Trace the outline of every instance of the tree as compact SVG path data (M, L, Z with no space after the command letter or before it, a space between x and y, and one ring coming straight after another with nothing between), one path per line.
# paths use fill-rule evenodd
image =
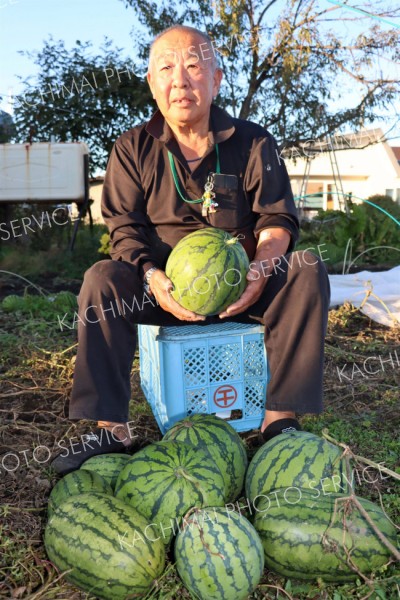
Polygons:
M25 79L26 91L16 99L14 116L17 133L16 141L48 141L53 134L59 141L86 141L90 148L91 171L105 167L112 145L119 134L148 117L155 107L145 77L150 42L156 34L174 23L184 23L208 31L218 51L225 77L217 102L235 116L256 121L270 130L284 148L300 147L306 141L366 126L398 102L399 80L388 72L400 59L397 29L387 22L400 14L400 9L388 9L389 0L375 0L372 17L367 5L362 9L331 0L192 0L186 3L175 4L161 0L121 0L135 11L134 39L136 63L123 57L121 48L111 48L112 42L106 39L99 53L93 57L90 42L78 42L69 52L62 41L48 40L40 52L23 52L41 68L35 84ZM358 98L352 107L349 98L354 98L354 92ZM350 25L354 33L345 29Z
M386 112L399 95L399 80L389 73L384 73L383 60L387 71L399 61L398 29L386 21L400 15L400 8L389 10L387 0L374 2L373 15L364 8L347 7L342 3L329 0L230 0L192 0L177 7L163 1L155 3L150 0L122 0L127 6L131 6L148 32L148 38L136 35L138 54L143 61L147 61L149 44L152 38L163 29L175 23L191 25L207 31L218 49L225 75L225 83L219 96L218 103L240 118L255 120L270 130L284 146L298 146L310 139L319 139L338 131L367 125L376 119L379 111ZM355 106L349 106L349 95L355 92L359 95ZM345 31L348 23L354 31Z
M16 130L16 141L49 141L52 135L58 141L85 141L90 149L90 168L91 174L97 169L104 169L114 141L123 132L135 125L138 121L146 119L155 107L146 82L136 74L136 65L129 59L122 57L122 50L118 48L111 49L112 42L106 39L99 53L94 56L90 54L92 43L78 41L72 50L68 51L62 41L55 41L50 37L40 52L22 52L33 59L40 69L38 77L33 86L29 78L23 82L26 87L24 93L16 98L14 114Z
M6 112L0 109L0 143L2 144L10 142L12 138L15 133L15 129L12 117Z

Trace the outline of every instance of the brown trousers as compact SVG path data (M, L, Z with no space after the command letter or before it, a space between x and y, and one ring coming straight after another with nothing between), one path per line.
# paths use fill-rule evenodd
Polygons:
M86 273L79 297L78 347L69 415L71 419L107 420L117 422L127 422L130 396L130 375L136 347L136 324L168 325L184 325L189 323L179 320L159 307L154 298L144 293L142 280L133 266L123 261L104 260L94 264ZM265 325L265 343L271 377L267 387L266 409L318 414L322 409L322 390L324 351L324 339L326 331L330 293L329 279L323 262L310 251L291 252L277 262L260 298L248 311L227 320L244 323L261 323ZM209 317L199 325L221 322L218 317Z

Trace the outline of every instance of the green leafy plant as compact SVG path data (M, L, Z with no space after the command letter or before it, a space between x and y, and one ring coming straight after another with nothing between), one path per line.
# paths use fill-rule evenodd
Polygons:
M394 220L375 206L380 206L396 219L400 221L400 206L387 196L371 196L365 203L357 204L351 202L349 213L329 210L319 210L316 218L309 222L303 222L301 230L301 239L296 249L315 248L315 252L320 245L327 266L330 270L337 271L353 265L360 266L380 264L390 265L398 264L400 259L400 228ZM368 204L367 201L376 205Z
M44 278L54 277L76 279L81 280L85 271L101 258L98 253L100 238L106 230L105 224L95 224L92 229L88 224L80 224L73 252L68 249L68 241L64 240L62 245L53 244L47 249L35 249L29 244L25 246L17 246L13 244L4 244L0 249L0 263L2 269L27 277L33 281ZM36 234L31 234L32 241Z
M77 309L77 303L76 296L70 292L63 291L55 295L45 296L25 294L24 296L10 295L4 298L0 305L1 309L6 313L18 313L33 318L40 317L45 320L54 320L55 317L62 312L73 311Z
M110 235L107 233L105 233L101 236L100 241L100 246L98 250L99 253L109 255L110 253L110 249L111 245L110 240Z

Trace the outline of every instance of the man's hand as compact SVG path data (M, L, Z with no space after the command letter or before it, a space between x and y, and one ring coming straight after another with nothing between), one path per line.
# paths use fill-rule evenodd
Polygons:
M160 268L152 274L149 285L152 292L161 308L170 313L180 320L185 321L204 321L205 317L197 314L184 308L172 298L171 293L173 289L173 285L171 281Z
M290 240L290 235L287 230L280 228L269 228L260 231L255 257L250 265L250 269L246 277L248 284L242 295L237 301L226 308L219 316L221 318L232 316L239 314L246 310L256 302L260 297L271 273L274 268L274 261L287 252Z
M219 316L221 319L229 316L233 316L243 312L257 301L260 297L266 284L269 275L265 271L262 266L261 261L255 259L250 266L250 271L246 274L247 286L241 296L237 301L226 308Z

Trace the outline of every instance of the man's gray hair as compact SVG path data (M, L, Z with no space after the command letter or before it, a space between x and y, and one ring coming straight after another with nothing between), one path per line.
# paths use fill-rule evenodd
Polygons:
M215 70L218 66L218 60L215 49L213 45L213 42L209 35L206 33L193 27L181 24L176 24L171 26L170 26L159 33L153 40L150 46L149 61L149 70L150 70L152 62L154 51L154 47L157 41L170 31L179 30L194 34L198 36L204 40L204 42L208 44L210 53L207 59L210 59L212 69Z

